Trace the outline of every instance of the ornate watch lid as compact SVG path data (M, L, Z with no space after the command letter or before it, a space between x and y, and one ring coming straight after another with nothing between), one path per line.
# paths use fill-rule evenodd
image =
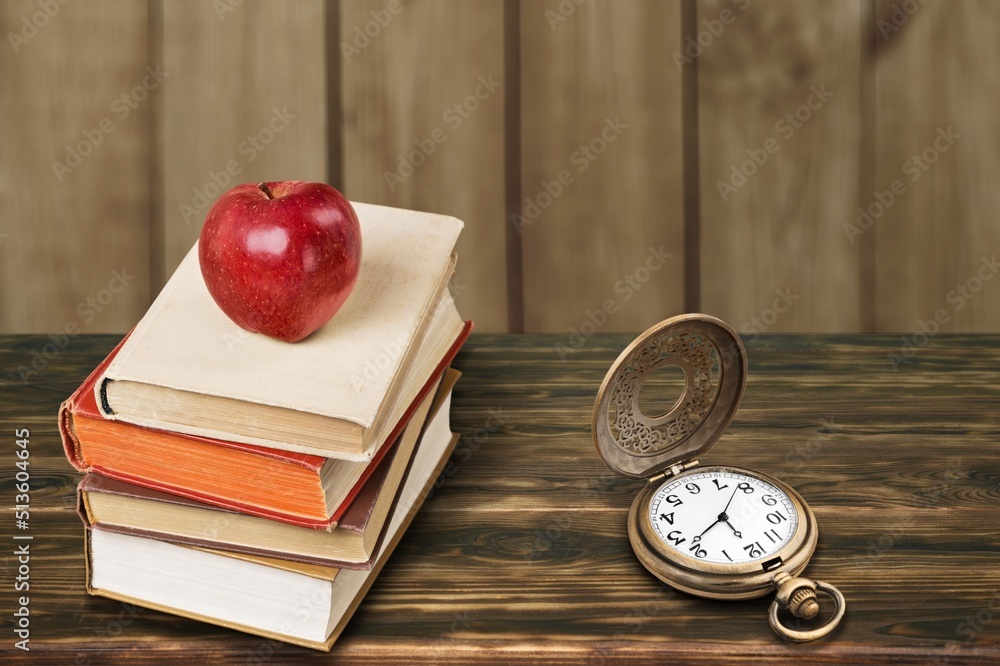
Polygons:
M703 314L684 314L659 323L635 339L621 354L609 370L597 395L592 426L595 445L600 455L612 469L629 478L646 478L707 451L724 432L734 417L743 396L747 375L747 358L745 349L736 331L717 318ZM644 414L639 408L639 396L644 383L664 366L676 366L684 372L685 384L682 394L674 405L658 415Z

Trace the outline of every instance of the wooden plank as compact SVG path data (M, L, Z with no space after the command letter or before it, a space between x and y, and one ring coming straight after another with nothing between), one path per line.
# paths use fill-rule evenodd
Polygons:
M412 2L401 0L342 0L340 26L344 148L344 186L350 199L453 215L467 223L458 245L459 265L452 289L461 314L476 321L478 331L506 331L508 319L504 213L504 89L503 0L480 0L476 2Z
M161 81L146 71L147 65L158 66L147 59L147 10L143 2L45 3L20 0L0 4L0 33L5 37L0 64L0 188L0 332L124 331L136 322L149 303L148 256L148 132L150 93L143 85L155 89Z
M726 319L745 332L808 331L848 332L859 330L859 245L849 242L842 225L853 220L858 201L860 33L860 2L831 3L814 0L779 0L752 4L743 0L700 0L697 36L705 45L697 59L701 156L701 309Z
M221 1L173 0L163 3L163 53L172 84L165 90L161 141L163 146L165 259L163 280L170 275L199 235L204 216L219 194L240 183L264 180L327 180L327 151L325 17L323 0L303 0L292 3L273 0Z
M509 216L521 208L521 170L522 158L521 147L521 59L520 0L504 0L504 58L505 78L509 82L505 94L505 144L504 148L505 198L505 214ZM521 233L513 224L505 224L507 284L508 333L524 333L524 316L523 247Z
M992 664L1000 660L1000 626L996 619L1000 571L994 564L1000 542L995 526L1000 460L996 455L995 416L1000 405L1000 336L940 336L927 342L919 362L894 373L856 371L881 362L896 347L898 336L767 336L749 344L751 370L746 398L731 428L702 462L733 463L775 474L799 490L818 515L821 543L806 573L839 586L847 599L847 617L832 637L807 645L786 645L772 635L765 619L769 599L732 603L701 600L663 587L637 563L624 532L627 509L642 484L613 476L594 452L588 430L589 405L608 366L631 338L598 335L566 365L554 348L562 335L479 335L469 342L455 363L464 373L454 395L452 427L465 435L442 478L330 656L86 595L83 588L82 531L73 507L76 476L62 457L52 416L58 404L109 351L118 338L85 336L55 362L45 381L23 386L0 382L0 430L31 429L32 521L31 654L0 644L3 663L247 663L247 659L277 664L321 663L688 663L887 664L910 663ZM46 340L42 336L0 336L0 368ZM0 487L11 490L16 467L0 468ZM0 589L0 605L16 610L14 589ZM0 569L12 574L16 559L0 556ZM940 383L942 368L955 381Z
M522 138L522 194L525 320L526 331L560 331L567 335L564 347L580 348L594 331L635 331L683 310L684 244L681 115L681 73L672 63L672 54L680 48L680 2L653 0L623 3L601 0L579 3L548 0L521 2Z
M878 104L876 109L877 185L882 201L868 191L864 200L880 216L872 218L877 250L877 329L921 335L924 328L960 332L983 332L1000 330L1000 280L992 280L1000 268L993 259L1000 246L997 212L1000 208L1000 156L995 148L1000 144L1000 121L995 110L1000 106L1000 72L982 65L1000 55L1000 5L984 0L955 3L932 0L921 4L878 2L876 84Z

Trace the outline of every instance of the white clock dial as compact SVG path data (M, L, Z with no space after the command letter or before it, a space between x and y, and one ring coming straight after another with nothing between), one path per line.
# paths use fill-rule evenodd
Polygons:
M787 494L772 484L752 475L733 470L719 469L691 472L670 480L655 492L649 504L649 519L654 531L665 545L681 554L706 562L721 564L738 564L769 560L793 538L799 519L795 506Z

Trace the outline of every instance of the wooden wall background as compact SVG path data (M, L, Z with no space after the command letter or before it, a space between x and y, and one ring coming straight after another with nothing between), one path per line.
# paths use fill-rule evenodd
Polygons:
M685 309L711 312L748 331L897 331L911 334L937 315L948 332L1000 331L1000 284L991 261L1000 246L1000 70L1000 3L989 0L441 0L3 0L0 9L0 184L0 332L125 331L137 321L195 238L227 166L239 171L230 184L261 179L325 179L358 200L452 214L467 221L454 289L462 311L483 330L566 332L568 348L593 331L636 331ZM440 128L446 138L404 182L386 182L400 159ZM113 129L67 174L52 167L107 117ZM877 207L896 180L900 192L864 233L848 234L861 208ZM762 150L768 159L722 197L718 184ZM166 73L151 92L132 94L149 67ZM546 204L531 224L514 225L511 216L532 212L525 198ZM448 110L475 94L481 80L490 82L464 117ZM808 110L812 88L833 95ZM128 279L119 291L114 270Z

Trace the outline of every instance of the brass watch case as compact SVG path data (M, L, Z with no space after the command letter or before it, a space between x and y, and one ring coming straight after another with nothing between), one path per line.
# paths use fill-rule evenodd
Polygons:
M657 324L635 339L621 354L608 372L596 398L592 424L595 446L607 465L625 477L648 480L646 486L633 501L627 521L630 543L643 566L665 583L691 594L714 599L751 599L773 592L773 578L782 571L794 576L804 569L819 540L815 516L800 495L787 484L769 475L733 466L696 467L694 457L708 450L720 438L734 418L745 391L748 361L740 336L725 322L705 314L685 314ZM762 479L784 491L793 503L800 521L792 538L781 550L756 562L737 564L708 563L676 551L663 544L649 523L648 510L652 497L663 484L689 474L717 469L737 471ZM637 398L646 380L660 368L670 365L683 370L686 386L676 403L657 416L642 413ZM777 557L781 562L764 569L763 562L773 563Z
M800 495L791 487L770 475L739 467L724 465L700 467L694 457L705 452L720 438L735 417L747 383L747 353L736 331L719 319L703 314L686 314L659 323L635 339L611 366L598 392L593 413L592 430L595 447L606 464L624 477L648 480L645 487L632 502L627 521L629 540L639 562L662 582L692 595L721 600L754 599L776 592L768 614L770 627L786 641L809 642L830 634L842 620L847 605L842 594L833 585L800 577L816 547L819 535L815 515ZM652 498L663 485L698 472L735 471L768 482L789 496L799 520L791 539L779 550L755 561L729 564L706 562L668 547L655 532L648 516ZM674 404L658 415L643 413L639 406L639 395L645 382L660 369L669 366L682 370L686 379L683 392ZM812 619L819 613L818 592L833 600L834 615L818 628L800 630L783 625L778 614L784 608L797 618Z
M804 570L817 545L818 529L814 514L799 494L787 484L767 474L732 466L693 466L675 475L649 482L632 503L628 517L628 532L631 545L640 563L658 579L679 590L704 598L735 600L758 598L774 592L773 579L777 573L784 572L794 577ZM662 486L690 475L713 471L741 473L761 479L781 490L789 497L797 513L798 523L791 539L777 552L755 561L729 564L706 562L671 549L658 538L649 519L649 507L653 497ZM772 563L765 569L764 563Z

